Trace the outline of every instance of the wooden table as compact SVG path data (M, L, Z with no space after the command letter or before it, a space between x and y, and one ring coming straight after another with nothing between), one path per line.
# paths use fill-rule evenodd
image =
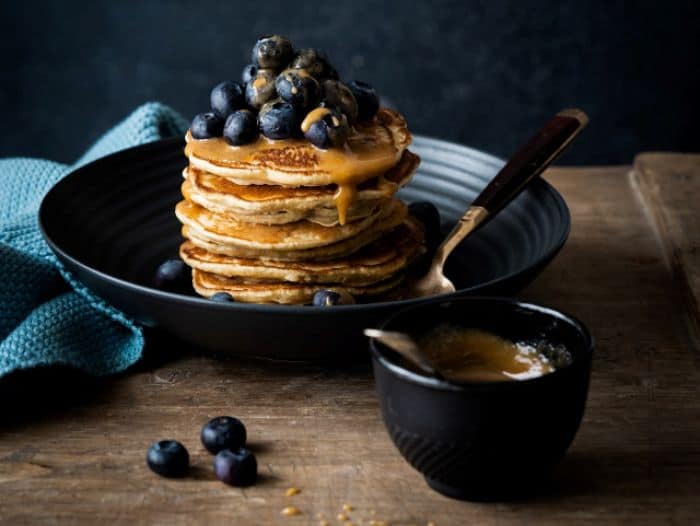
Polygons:
M372 519L393 525L458 524L686 524L700 522L700 363L698 351L699 232L700 156L644 154L630 167L552 169L546 176L569 201L574 227L566 248L521 297L573 312L588 324L598 341L589 400L582 427L549 492L526 502L475 504L450 500L429 490L419 475L400 458L382 427L369 369L363 364L344 371L254 364L194 355L167 340L152 337L146 362L121 377L95 380L40 371L15 375L0 384L0 520L6 524L64 522L94 524L105 522L179 524L319 524L319 512L333 525L344 502L353 506L352 523L368 525ZM244 419L260 465L261 483L246 490L230 488L212 478L210 457L198 443L199 428L209 417L229 413ZM194 466L192 478L166 481L147 470L143 459L149 443L158 438L178 438L189 448ZM304 512L298 517L281 517L280 511L293 504ZM293 497L284 496L288 486L301 487L302 493Z

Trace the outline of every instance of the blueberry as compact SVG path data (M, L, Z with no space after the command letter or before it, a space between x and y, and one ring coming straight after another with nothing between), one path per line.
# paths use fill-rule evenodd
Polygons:
M409 206L409 210L410 214L420 221L423 225L425 229L426 240L426 244L430 249L437 247L441 238L441 223L440 214L435 205L427 201L413 202Z
M210 300L217 302L225 303L230 302L235 302L234 298L228 293L224 292L218 292L209 297Z
M246 84L245 96L247 104L253 108L259 109L266 103L276 98L275 79L275 73L268 69L259 69L255 77Z
M322 83L323 93L323 104L328 107L336 108L341 113L345 114L350 124L352 124L357 120L358 114L358 106L352 91L342 82L335 80L327 80Z
M248 83L251 80L256 76L259 68L254 64L249 64L244 67L241 78L244 84Z
M244 447L236 450L225 449L218 452L214 460L214 471L217 478L227 484L234 486L248 486L254 484L257 478L257 462L253 453Z
M345 116L335 110L331 110L330 112L324 115L319 119L311 123L305 133L306 139L318 148L325 149L342 146L346 141L349 133L349 125Z
M326 307L338 305L346 305L355 303L353 296L346 291L342 290L334 290L322 289L314 293L312 305L319 307Z
M190 126L190 132L193 138L198 139L207 139L220 136L222 135L223 131L224 120L212 112L197 114L193 119Z
M156 288L172 292L187 292L191 286L191 276L188 268L182 260L178 259L170 259L161 264L156 271L153 280L153 284Z
M287 66L292 59L294 54L292 44L288 39L278 35L267 35L259 38L254 46L252 54L252 62L261 68L270 68L280 70Z
M211 108L216 115L224 119L237 110L245 107L246 103L244 89L243 85L237 82L231 81L224 81L213 88L210 95Z
M313 305L319 307L323 307L332 306L340 304L341 300L340 294L334 291L322 289L316 292L313 297Z
M148 451L146 459L148 465L151 470L160 475L166 477L181 477L185 475L189 468L189 455L185 447L180 443L174 440L162 440L151 445Z
M353 81L348 84L348 87L354 95L358 108L358 120L362 121L370 119L376 114L379 108L379 99L373 87L366 83L359 81Z
M286 139L298 135L300 122L299 113L296 107L291 104L278 100L266 104L261 108L258 117L258 123L261 133L270 139Z
M275 86L279 97L286 102L302 107L307 108L315 105L319 102L320 96L320 86L316 80L304 69L290 69L285 70L277 77Z
M247 436L246 429L242 422L234 417L226 416L221 416L212 419L203 426L200 437L202 443L209 452L215 454L224 449L236 450L245 446Z
M328 59L323 53L316 49L307 48L299 51L290 65L291 68L307 70L312 76L316 78L319 82L326 79L331 79L336 80L339 78L338 73L330 63Z
M247 109L241 109L230 114L225 123L223 132L224 138L230 145L241 145L249 143L256 139L258 135L257 118L253 112Z

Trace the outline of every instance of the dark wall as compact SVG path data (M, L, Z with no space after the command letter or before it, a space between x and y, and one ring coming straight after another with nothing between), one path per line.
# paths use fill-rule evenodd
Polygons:
M345 79L362 79L372 83L405 114L413 131L454 140L504 156L552 113L565 106L576 105L591 113L591 126L563 161L589 164L629 162L636 151L653 149L697 151L700 83L700 4L695 2L548 0L523 2L514 0L409 2L401 0L329 2L267 0L253 3L229 1L6 1L0 2L0 34L3 52L0 80L0 156L27 155L70 161L112 123L146 100L161 100L189 116L206 108L210 86L224 78L237 78L257 35L274 32L285 34L300 46L325 47Z

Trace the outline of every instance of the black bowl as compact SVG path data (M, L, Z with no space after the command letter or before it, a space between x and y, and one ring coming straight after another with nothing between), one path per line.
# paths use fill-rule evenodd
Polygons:
M471 500L491 500L519 498L538 488L567 450L580 425L587 396L593 347L592 337L582 324L569 316L547 308L507 299L473 297L450 301L436 300L400 311L382 325L382 329L402 331L417 336L442 322L466 327L482 329L513 340L545 339L552 343L565 345L573 355L571 364L546 375L528 380L481 383L450 383L416 373L404 367L400 356L377 342L371 342L375 378L384 422L393 441L405 459L422 474L433 489L450 497Z
M38 219L46 241L65 267L99 296L144 325L160 327L194 345L216 351L240 355L298 361L338 359L356 356L364 344L362 328L374 325L400 307L418 303L421 299L330 308L321 308L212 302L191 294L174 294L154 289L151 285L155 269L166 259L176 257L182 238L173 210L180 197L181 172L186 163L181 139L167 139L119 152L88 164L65 177L44 197ZM513 293L536 276L564 244L570 229L569 211L560 195L540 178L487 225L457 249L448 262L447 273L459 289L455 296L475 293ZM444 232L453 225L473 199L504 164L498 159L462 146L417 136L411 147L423 160L412 182L399 194L407 201L431 200L440 210Z

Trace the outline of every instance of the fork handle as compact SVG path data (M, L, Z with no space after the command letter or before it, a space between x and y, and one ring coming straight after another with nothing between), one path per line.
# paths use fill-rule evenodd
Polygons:
M559 112L552 118L516 152L473 202L437 250L432 263L440 270L454 248L466 237L498 212L517 196L533 178L539 175L563 151L588 123L588 116L580 109L566 109Z
M542 173L549 164L560 155L563 151L588 123L588 116L582 111L578 109L566 109L559 112L553 117L513 155L507 163L479 195L475 199L472 206L485 208L491 216L498 212L517 196L530 180Z

